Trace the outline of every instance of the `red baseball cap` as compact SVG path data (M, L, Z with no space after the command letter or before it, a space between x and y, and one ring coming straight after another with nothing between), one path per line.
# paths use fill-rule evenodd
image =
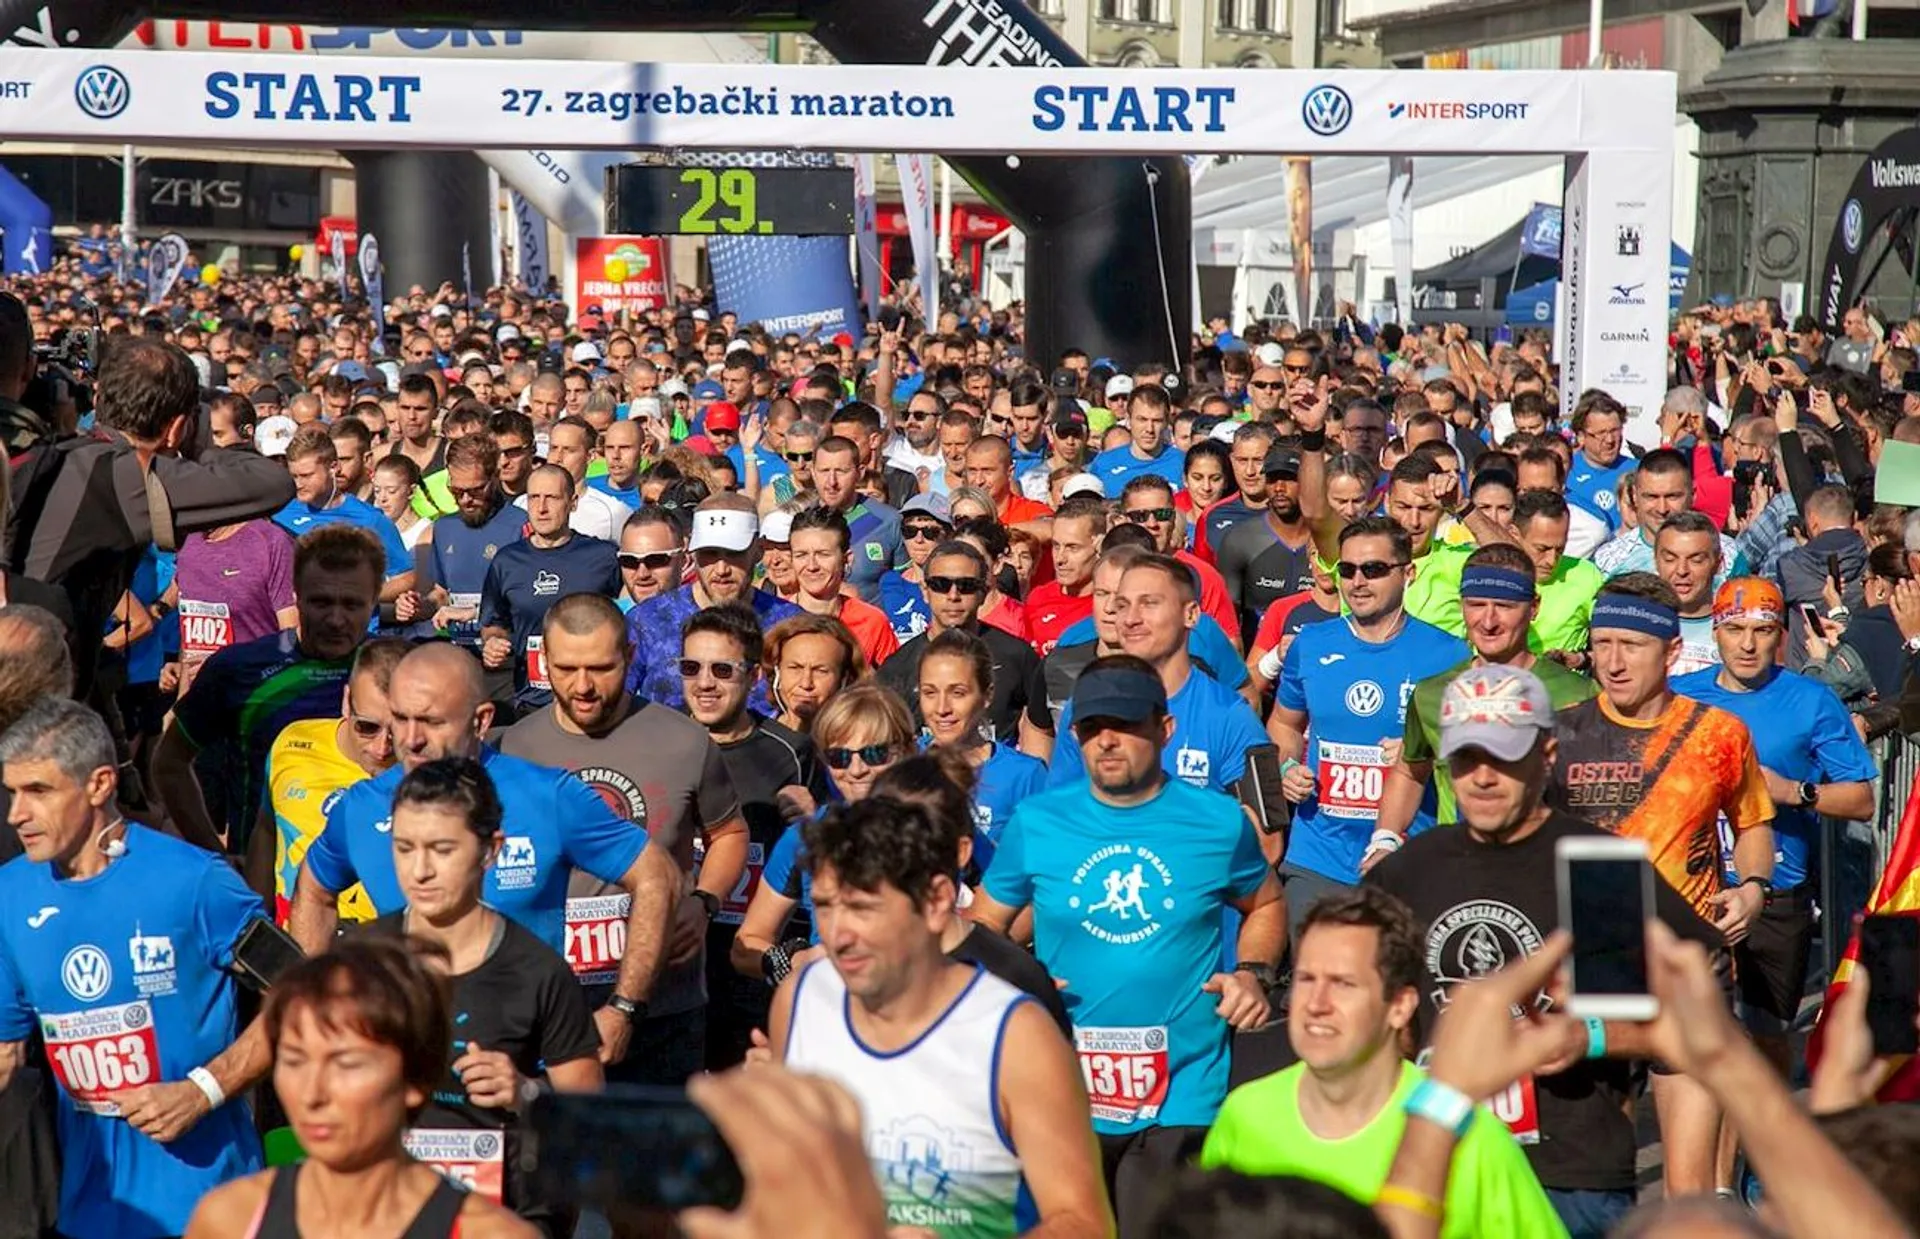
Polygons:
M708 431L721 430L738 432L741 422L741 416L737 407L730 402L717 401L707 406L704 416L704 428Z

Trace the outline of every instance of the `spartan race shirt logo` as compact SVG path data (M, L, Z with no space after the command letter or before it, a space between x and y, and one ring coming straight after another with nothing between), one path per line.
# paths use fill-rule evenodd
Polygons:
M1539 950L1544 936L1525 913L1505 902L1481 898L1453 906L1433 921L1427 936L1426 967L1436 986L1430 996L1436 1013L1445 1010L1450 1000L1450 987L1489 975ZM1516 1008L1513 1017L1520 1018L1524 1013Z
M594 765L582 767L575 772L576 776L603 799L613 811L642 826L647 823L647 801L638 784L624 773L611 767Z

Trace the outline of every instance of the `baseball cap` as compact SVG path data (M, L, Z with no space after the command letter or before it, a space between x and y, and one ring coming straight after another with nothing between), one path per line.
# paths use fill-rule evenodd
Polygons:
M691 317L694 321L701 322L706 322L710 321L710 314L705 308L696 308L691 313Z
M903 505L900 512L902 518L916 514L921 514L930 516L944 524L952 525L949 499L945 496L936 494L917 494Z
M1070 476L1063 481L1061 490L1062 500L1083 494L1102 499L1106 498L1104 485L1098 477L1090 473L1082 472Z
M724 390L718 382L711 380L702 380L694 385L690 393L696 400L720 400L724 395Z
M284 457L298 426L290 416L276 414L260 420L255 430L255 446L261 455L269 457Z
M590 341L582 341L574 345L570 353L571 359L577 363L596 363L604 358L598 345Z
M1056 413L1052 421L1052 426L1055 434L1073 436L1086 436L1089 432L1088 418L1085 412L1077 407L1077 402L1069 401L1073 408L1062 407Z
M593 331L601 331L604 327L604 321L597 313L588 313L580 318L577 324L577 329L582 332Z
M765 543L784 545L789 543L794 516L790 513L776 510L767 514L760 527L760 535Z
M444 303L440 303L434 305L429 312L431 317L436 318L450 318L452 315L452 307Z
M720 549L735 552L745 551L750 547L758 531L758 522L754 513L726 508L713 508L694 511L692 528L689 540L689 550Z
M1130 375L1115 375L1107 381L1104 391L1106 397L1110 399L1116 396L1130 396L1134 389L1134 381Z
M1168 704L1164 686L1158 676L1128 667L1095 667L1083 673L1076 682L1071 699L1073 716L1077 721L1092 718L1116 718L1128 722L1136 722L1167 712Z
M1285 354L1285 348L1276 342L1269 341L1260 345L1254 355L1260 365L1268 367L1278 367L1282 364Z
M1060 368L1055 370L1051 376L1050 385L1053 391L1058 394L1074 395L1078 392L1081 385L1078 375L1072 369Z
M740 427L741 417L738 408L728 401L716 401L707 407L704 416L704 426L707 431L728 430L737 432Z
M1301 463L1299 452L1290 446L1275 444L1267 451L1262 470L1267 476L1282 475L1291 475L1298 478Z
M658 384L656 390L657 394L663 397L682 396L690 396L690 391L685 382L677 378L672 378Z
M511 322L500 325L496 333L496 340L503 343L509 340L519 340L523 338L519 327Z
M1207 437L1214 441L1229 445L1233 443L1239 429L1244 423L1232 418L1221 418L1207 431Z
M358 361L346 360L338 363L332 368L332 373L347 379L352 382L362 382L368 379L369 375L364 365Z
M1479 748L1501 761L1515 761L1530 753L1540 735L1554 729L1554 712L1549 694L1540 679L1527 670L1504 665L1492 664L1469 669L1458 676L1445 689L1441 699L1438 756L1446 760L1465 748Z

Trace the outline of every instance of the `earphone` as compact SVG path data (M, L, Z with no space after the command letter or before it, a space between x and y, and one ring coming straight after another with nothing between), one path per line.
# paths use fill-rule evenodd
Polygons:
M117 860L126 854L127 848L123 837L109 839L104 836L116 826L124 826L125 818L116 818L114 822L110 823L96 839L96 845L103 854L111 860Z

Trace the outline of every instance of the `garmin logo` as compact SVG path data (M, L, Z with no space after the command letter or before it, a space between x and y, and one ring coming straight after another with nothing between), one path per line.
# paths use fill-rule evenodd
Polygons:
M1920 186L1920 164L1903 164L1890 159L1872 161L1870 165L1871 185L1876 188L1896 188Z
M1620 331L1602 331L1600 335L1601 342L1610 343L1650 343L1652 338L1650 332L1643 328L1638 330Z

